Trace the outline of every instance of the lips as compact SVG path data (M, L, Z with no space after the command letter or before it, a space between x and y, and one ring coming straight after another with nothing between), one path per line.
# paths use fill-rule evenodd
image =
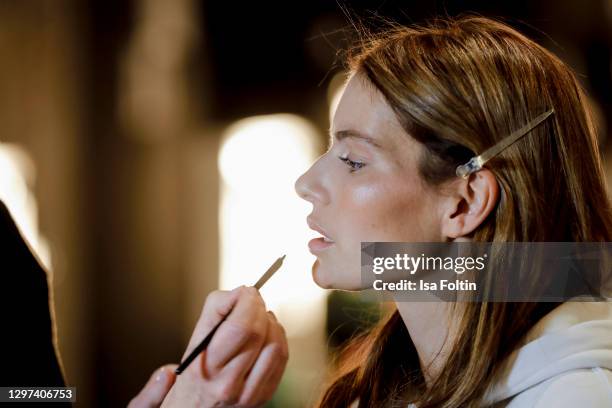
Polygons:
M333 243L334 241L329 236L311 217L312 216L308 216L307 219L307 223L309 226L309 228L319 233L324 236L322 237L325 242Z
M313 220L311 216L307 216L307 222L309 226L312 230L316 231L323 235L323 237L315 238L309 241L308 245L310 252L316 255L320 253L330 247L334 245L334 242L325 231Z

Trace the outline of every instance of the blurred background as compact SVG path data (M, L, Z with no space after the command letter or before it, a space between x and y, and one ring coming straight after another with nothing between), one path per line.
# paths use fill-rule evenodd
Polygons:
M609 122L612 117L612 0L415 1L277 1L257 2L170 0L0 0L0 194L49 271L54 298L58 343L68 383L78 388L78 407L124 406L160 364L179 361L208 292L217 288L228 289L253 282L279 255L288 254L283 268L261 292L286 328L291 349L289 365L271 407L307 407L316 400L332 349L376 319L381 309L347 293L322 291L310 279L313 256L307 251L307 240L314 235L304 221L311 208L294 194L293 183L326 148L330 114L342 83L342 65L336 56L352 39L348 15L364 17L386 16L403 23L420 23L436 15L454 15L467 11L501 17L560 56L575 69L590 96L596 114L605 166L610 166Z

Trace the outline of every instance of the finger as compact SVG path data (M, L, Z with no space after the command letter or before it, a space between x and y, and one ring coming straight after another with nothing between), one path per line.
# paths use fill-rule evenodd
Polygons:
M251 369L257 358L260 349L252 346L244 349L235 356L218 371L214 373L208 372L205 363L207 356L211 351L207 349L202 353L200 362L203 379L207 385L207 387L212 395L216 396L216 401L228 405L232 406L238 402L247 374Z
M259 347L249 344L250 347L247 347L240 352L226 364L222 368L220 372L214 376L210 386L214 388L219 401L232 406L238 402L241 396L248 373L252 371L253 367L261 352L261 347ZM270 314L265 314L266 319L274 319ZM206 353L211 352L208 349L203 355L206 359ZM277 338L273 334L272 339ZM240 407L245 404L239 404Z
M270 400L271 400L279 385L286 368L289 355L285 354L286 357L275 358L275 363L268 374L259 378L258 383L254 388L256 390L255 395L249 397L245 392L244 397L246 398L250 398L248 405L259 407L263 406Z
M223 366L221 370L213 374L207 372L203 364L202 372L211 394L216 396L216 400L224 404L232 406L238 402L244 383L246 374L253 365L257 357L258 352L254 350L247 350L240 353ZM205 361L207 351L202 354Z
M266 405L273 397L280 384L283 375L285 371L286 364L281 365L277 365L261 385L261 386L258 390L258 394L253 397L253 402L246 404L246 406L253 407L262 407Z
M128 408L156 408L160 406L177 378L174 371L177 366L178 365L170 364L162 367L155 371L138 395L130 401Z
M229 291L223 291L219 290L211 292L207 297L203 307L202 312L195 327L186 350L183 356L183 360L224 317L230 313L237 301L244 285Z
M259 371L255 368L246 381L253 381L253 385L245 386L240 400L245 402L248 406L263 406L273 397L280 383L286 367L288 355L272 351L269 355L268 366ZM262 359L264 357L269 348L266 352L262 352ZM261 371L265 371L263 374Z
M272 312L268 312L268 335L264 345L255 363L247 376L240 398L240 403L247 405L257 404L265 402L271 398L278 385L284 371L288 358L288 347L284 328L281 326Z
M209 344L205 362L207 371L213 373L217 371L243 351L248 350L258 353L265 339L268 326L265 305L258 291L253 288L244 288L241 293L231 313L221 325Z

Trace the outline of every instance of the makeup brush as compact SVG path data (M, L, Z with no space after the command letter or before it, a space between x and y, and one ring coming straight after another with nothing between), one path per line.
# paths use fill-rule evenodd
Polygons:
M175 372L177 375L182 373L189 365L201 352L205 350L217 330L231 312L227 314L213 328L198 345L185 359L177 368ZM286 255L284 255L277 259L259 279L254 286L258 291L267 281L281 266Z

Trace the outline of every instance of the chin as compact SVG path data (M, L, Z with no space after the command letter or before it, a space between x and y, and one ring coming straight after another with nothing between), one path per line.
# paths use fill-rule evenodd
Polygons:
M318 286L324 289L331 289L351 291L357 291L362 290L361 282L349 282L348 279L343 279L337 280L338 277L341 277L341 273L331 270L331 271L321 265L318 259L312 264L312 279Z
M315 283L316 284L320 287L324 289L333 289L331 282L327 281L324 279L322 279L322 274L324 277L325 273L321 268L319 260L318 259L313 263L312 268L312 278Z

